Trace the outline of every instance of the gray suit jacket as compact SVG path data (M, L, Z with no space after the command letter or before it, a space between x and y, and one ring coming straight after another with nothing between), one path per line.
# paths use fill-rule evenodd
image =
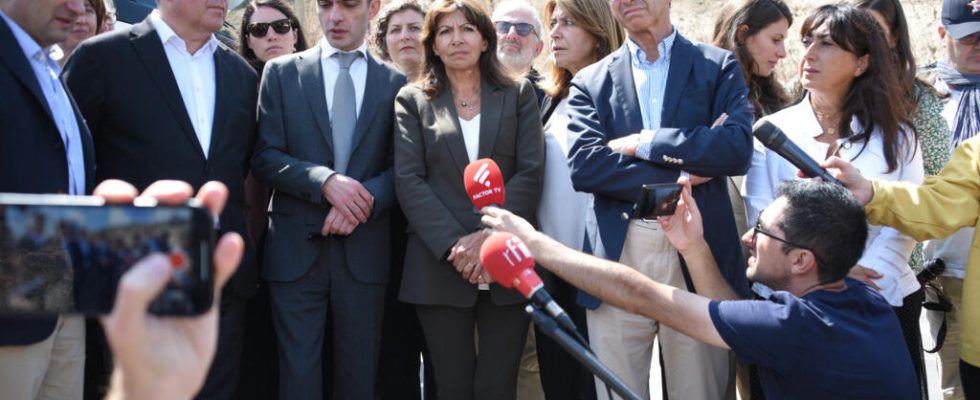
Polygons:
M274 190L269 206L269 229L266 237L262 278L273 281L291 281L303 276L314 262L322 243L308 241L308 235L319 231L331 206L322 195L322 188L334 165L332 133L324 89L320 59L321 47L317 46L303 52L274 60L266 65L260 89L258 134L256 151L253 160L253 174ZM405 84L405 77L390 67L380 64L369 56L365 91L355 130L347 175L361 182L375 199L369 222L358 225L352 234L343 239L348 265L353 276L363 283L382 283L387 280L390 263L390 246L389 211L395 204L392 168L393 101L397 91Z
M473 306L477 298L477 286L465 281L446 258L448 252L458 239L480 228L480 219L465 191L462 173L469 162L451 91L447 89L436 98L430 99L415 85L405 87L399 92L395 105L397 128L395 139L395 161L396 189L401 207L409 222L409 233L400 299L409 303L466 307ZM505 181L505 208L530 220L540 200L544 152L543 135L536 97L529 83L522 81L519 87L497 88L484 80L482 84L479 158L492 158L499 166ZM493 284L490 289L495 304L515 304L524 300L518 292Z

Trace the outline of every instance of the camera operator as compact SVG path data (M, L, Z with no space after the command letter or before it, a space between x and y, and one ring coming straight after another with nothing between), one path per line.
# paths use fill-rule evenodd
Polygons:
M860 257L868 232L865 214L860 204L843 188L816 181L794 181L781 185L778 198L763 212L756 227L741 238L750 249L747 277L775 289L767 300L735 300L735 293L722 278L703 236L702 220L687 183L674 215L659 219L665 234L687 263L697 294L656 283L628 267L571 250L535 230L526 221L504 210L485 208L483 222L488 226L517 235L530 248L538 264L587 292L624 309L653 318L709 345L731 349L745 362L758 365L765 397L804 399L846 398L915 399L919 392L897 320L888 303L875 290L845 275Z

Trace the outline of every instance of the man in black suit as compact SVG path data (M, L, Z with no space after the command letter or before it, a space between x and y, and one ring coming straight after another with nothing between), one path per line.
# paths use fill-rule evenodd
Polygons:
M59 67L47 54L50 46L67 38L74 18L84 13L84 0L0 0L0 91L3 95L3 104L0 108L0 192L85 194L90 191L94 169L92 141L86 126L65 87L57 78ZM79 399L82 388L84 357L84 323L80 317L58 318L33 318L0 316L0 398L9 399L39 398Z
M243 213L244 181L253 144L257 95L256 74L246 62L216 39L213 33L221 28L227 11L227 0L158 0L159 10L132 27L96 37L79 46L66 65L64 77L92 131L99 168L95 177L97 181L113 178L131 183L141 190L156 180L173 179L189 182L196 190L207 181L219 180L230 189L228 203L220 217L219 230L237 232L247 238ZM222 295L218 350L200 398L223 399L233 397L241 357L245 301L255 290L256 274L253 251L246 249L245 259Z
M373 399L385 291L390 265L390 210L395 204L392 165L393 100L406 77L371 58L364 41L370 19L378 11L380 0L318 0L318 14L326 38L309 50L268 62L264 71L259 108L259 130L253 174L274 190L269 207L269 226L264 249L263 278L269 280L274 322L279 339L280 399L320 399L323 387L321 354L327 317L333 320L334 399Z

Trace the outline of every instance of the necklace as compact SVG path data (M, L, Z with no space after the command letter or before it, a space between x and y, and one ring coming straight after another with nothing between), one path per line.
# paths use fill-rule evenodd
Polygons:
M468 109L473 108L477 105L479 99L478 95L474 96L473 96L469 99L462 99L462 98L458 100L458 106L464 109Z

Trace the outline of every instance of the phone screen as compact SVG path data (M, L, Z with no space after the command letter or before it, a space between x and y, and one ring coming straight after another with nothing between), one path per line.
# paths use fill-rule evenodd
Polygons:
M151 305L150 312L167 315L194 315L202 313L210 307L213 285L210 261L212 229L210 219L203 210L193 207L157 207L26 204L0 203L0 313L78 313L90 315L105 314L112 310L120 277L139 260L152 253L162 253L174 272L164 291Z

